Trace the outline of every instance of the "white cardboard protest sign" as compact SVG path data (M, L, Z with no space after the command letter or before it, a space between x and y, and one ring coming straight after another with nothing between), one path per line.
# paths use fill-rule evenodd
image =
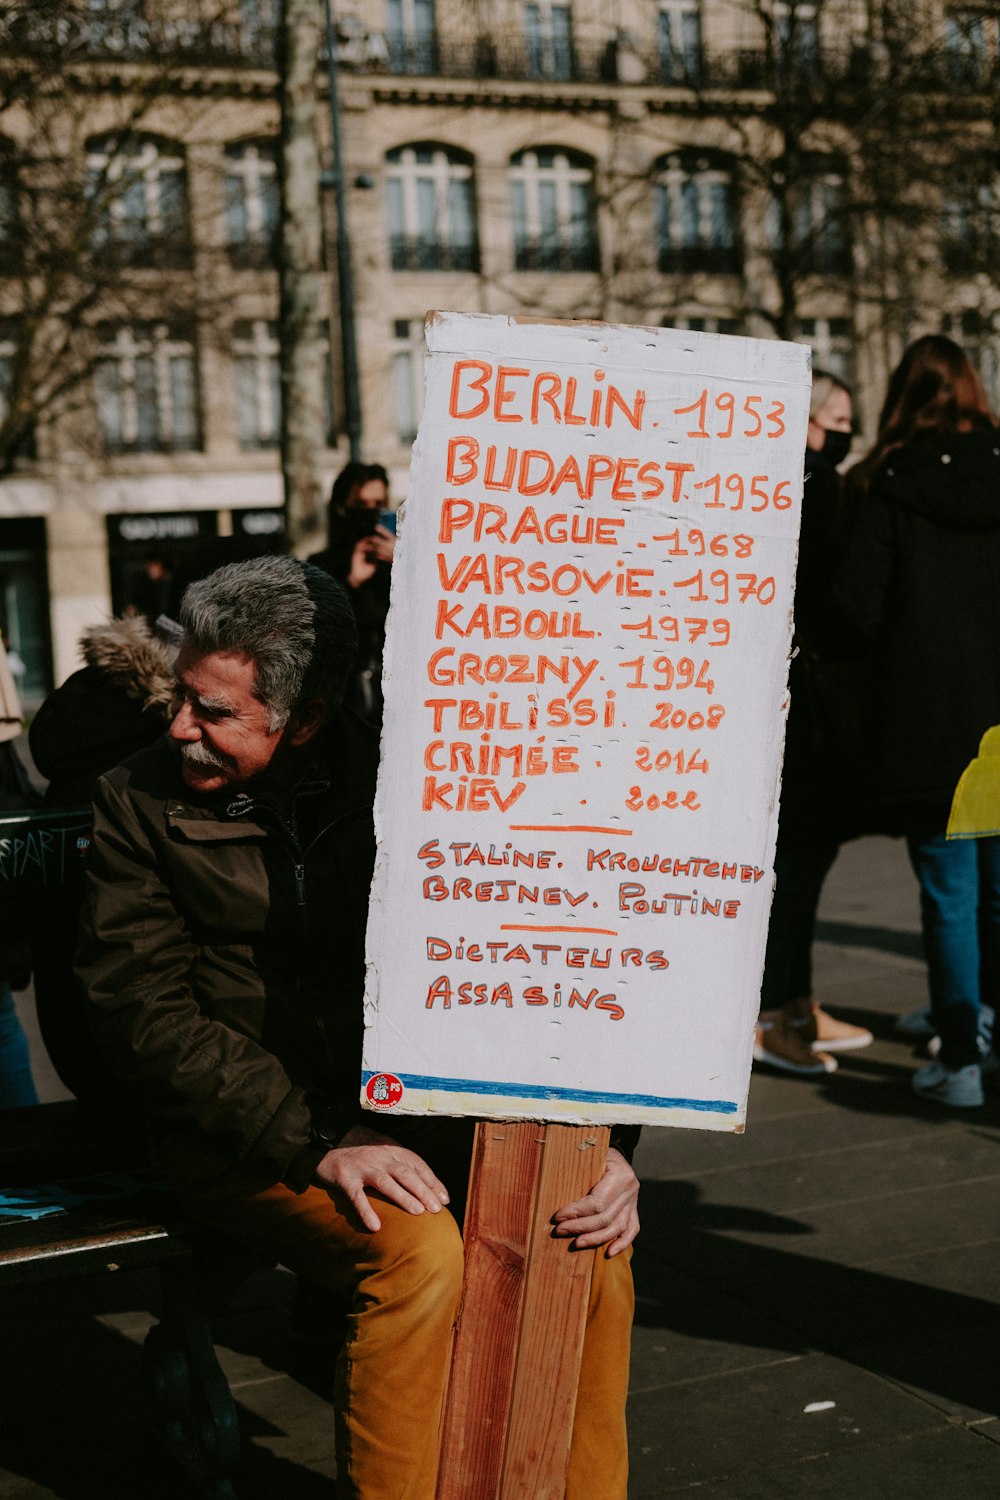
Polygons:
M810 378L808 348L788 343L612 325L520 323L503 317L439 314L429 317L426 401L394 567L386 652L386 713L376 815L379 849L369 917L363 1100L375 1110L595 1122L632 1121L739 1130L744 1114L769 908Z

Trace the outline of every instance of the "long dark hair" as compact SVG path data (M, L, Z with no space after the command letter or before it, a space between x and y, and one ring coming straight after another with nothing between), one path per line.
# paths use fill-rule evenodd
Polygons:
M964 351L951 339L943 335L927 335L911 344L890 378L874 445L864 464L872 472L887 454L920 436L929 435L946 436L994 427L996 422L979 376Z

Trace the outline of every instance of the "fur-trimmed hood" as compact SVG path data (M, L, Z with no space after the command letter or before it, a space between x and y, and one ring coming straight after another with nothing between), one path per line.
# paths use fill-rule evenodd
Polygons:
M122 616L88 629L80 639L81 653L86 664L104 674L131 699L141 702L143 710L168 708L174 691L173 653L151 629L143 616Z
M81 805L89 802L96 777L156 740L167 727L175 681L172 667L173 653L141 617L121 617L87 629L80 641L81 651L86 664L44 701L30 725L29 742L36 767L50 781L45 800L50 804Z

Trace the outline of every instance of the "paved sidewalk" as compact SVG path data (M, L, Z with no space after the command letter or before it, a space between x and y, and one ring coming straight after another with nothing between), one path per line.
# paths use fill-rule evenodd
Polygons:
M819 1083L755 1069L745 1137L660 1131L646 1134L637 1163L644 1181L631 1419L634 1500L686 1493L736 1500L849 1496L854 1500L998 1500L1000 1486L1000 1094L989 1095L986 1109L956 1114L916 1098L908 1087L915 1049L892 1036L893 1016L927 1002L925 972L920 956L916 887L901 843L868 839L843 851L825 893L816 962L817 994L839 1017L869 1026L877 1040L866 1050L840 1055L840 1070Z
M839 1015L868 1025L877 1035L873 1047L841 1057L840 1071L821 1082L755 1073L747 1134L647 1131L637 1162L644 1180L631 1409L634 1500L695 1493L718 1500L842 1500L998 1500L1000 1488L1000 1093L982 1110L955 1116L911 1096L912 1048L892 1036L892 1017L926 1000L917 933L915 886L899 843L871 839L845 849L829 881L817 954L818 994ZM0 1371L0 1500L181 1500L184 1491L143 1428L140 1342L155 1313L155 1280L134 1274L41 1289L2 1302L3 1356ZM333 1500L332 1430L324 1359L292 1349L284 1333L290 1278L278 1270L260 1274L217 1326L220 1353L240 1407L247 1443L244 1500Z

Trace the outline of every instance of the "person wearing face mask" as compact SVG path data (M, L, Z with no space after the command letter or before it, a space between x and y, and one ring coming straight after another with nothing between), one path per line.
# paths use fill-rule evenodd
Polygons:
M388 473L382 465L349 462L335 479L330 497L328 546L308 559L345 586L355 617L359 636L358 659L347 686L345 703L375 727L381 724L383 708L381 680L386 618L389 604L390 574L395 548L395 517L389 508Z
M843 742L852 720L861 716L851 638L834 604L832 590L841 545L842 499L838 467L848 456L853 432L851 392L846 384L831 374L816 370L813 379L805 463L805 482L795 596L795 652L789 674L790 695L775 865L775 883L754 1049L755 1060L792 1074L820 1077L837 1069L836 1053L866 1046L872 1041L872 1032L828 1015L812 997L811 953L817 908L823 884L843 839L850 836L853 793L850 750Z

